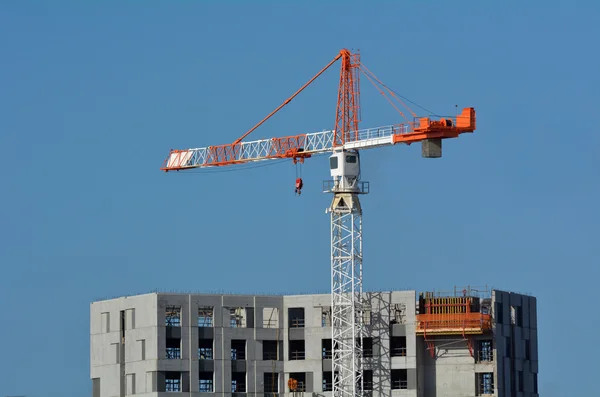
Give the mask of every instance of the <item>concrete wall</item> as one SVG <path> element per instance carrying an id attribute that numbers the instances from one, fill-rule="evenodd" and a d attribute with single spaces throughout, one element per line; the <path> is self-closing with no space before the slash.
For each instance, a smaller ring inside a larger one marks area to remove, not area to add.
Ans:
<path id="1" fill-rule="evenodd" d="M 92 379 L 100 379 L 94 381 L 94 397 L 107 397 L 118 396 L 129 391 L 143 392 L 146 388 L 146 373 L 156 370 L 156 362 L 158 357 L 157 340 L 157 298 L 156 294 L 143 295 L 97 302 L 92 303 L 90 309 L 90 373 Z M 125 311 L 125 345 L 121 344 L 121 311 Z M 145 353 L 141 350 L 145 346 Z"/>

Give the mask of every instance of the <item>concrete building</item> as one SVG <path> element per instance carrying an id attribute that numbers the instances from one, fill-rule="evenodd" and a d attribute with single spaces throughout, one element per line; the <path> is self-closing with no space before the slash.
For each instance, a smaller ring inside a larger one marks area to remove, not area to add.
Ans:
<path id="1" fill-rule="evenodd" d="M 266 296 L 152 293 L 91 303 L 91 372 L 93 397 L 140 396 L 166 396 L 176 392 L 195 397 L 205 397 L 209 393 L 233 397 L 263 397 L 284 393 L 300 397 L 331 396 L 332 383 L 330 308 L 330 295 Z M 366 395 L 393 397 L 468 397 L 472 396 L 529 397 L 537 396 L 537 346 L 536 301 L 534 297 L 496 290 L 480 292 L 467 288 L 449 293 L 417 293 L 413 291 L 395 291 L 364 294 L 370 308 L 365 313 L 367 337 L 364 341 L 365 364 L 364 379 Z M 297 381 L 298 388 L 291 393 L 287 383 L 291 377 Z"/>

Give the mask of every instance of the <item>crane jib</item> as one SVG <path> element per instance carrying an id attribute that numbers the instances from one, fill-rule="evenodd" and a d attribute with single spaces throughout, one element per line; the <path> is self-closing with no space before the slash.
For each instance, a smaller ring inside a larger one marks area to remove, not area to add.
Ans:
<path id="1" fill-rule="evenodd" d="M 165 171 L 180 170 L 192 168 L 223 166 L 268 160 L 286 158 L 295 159 L 309 157 L 314 154 L 331 152 L 336 148 L 334 144 L 335 134 L 333 130 L 276 138 L 272 138 L 210 147 L 179 150 L 172 150 L 161 169 Z M 367 149 L 404 143 L 409 144 L 431 138 L 453 138 L 464 132 L 473 132 L 475 125 L 475 111 L 471 108 L 465 108 L 462 113 L 456 120 L 444 119 L 437 121 L 422 117 L 417 123 L 397 124 L 359 130 L 350 134 L 351 139 L 346 141 L 342 147 L 346 149 Z"/>

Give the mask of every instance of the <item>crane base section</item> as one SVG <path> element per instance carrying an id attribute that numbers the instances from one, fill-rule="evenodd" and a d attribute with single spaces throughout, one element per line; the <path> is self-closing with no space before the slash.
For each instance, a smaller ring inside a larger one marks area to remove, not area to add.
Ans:
<path id="1" fill-rule="evenodd" d="M 430 138 L 422 140 L 422 158 L 442 158 L 442 138 Z"/>

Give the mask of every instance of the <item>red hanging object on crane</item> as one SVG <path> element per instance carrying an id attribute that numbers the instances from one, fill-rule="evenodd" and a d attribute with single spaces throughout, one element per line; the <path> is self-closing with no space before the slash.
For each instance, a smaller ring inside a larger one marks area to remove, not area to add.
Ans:
<path id="1" fill-rule="evenodd" d="M 299 195 L 301 194 L 301 190 L 303 186 L 303 182 L 302 178 L 298 178 L 296 179 L 295 188 L 295 193 Z"/>

